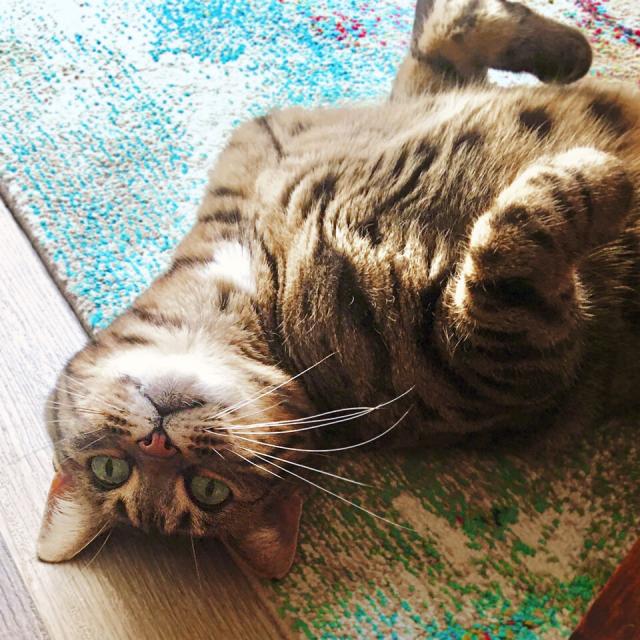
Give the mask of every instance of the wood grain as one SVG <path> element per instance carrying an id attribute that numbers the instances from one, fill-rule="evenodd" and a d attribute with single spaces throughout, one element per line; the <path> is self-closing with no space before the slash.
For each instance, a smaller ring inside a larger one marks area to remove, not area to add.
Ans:
<path id="1" fill-rule="evenodd" d="M 0 537 L 0 637 L 7 639 L 16 640 L 24 638 L 42 639 L 47 637 L 43 624 L 38 614 L 33 601 L 20 576 L 16 566 L 3 540 Z"/>
<path id="2" fill-rule="evenodd" d="M 86 334 L 51 280 L 38 257 L 6 209 L 0 208 L 0 345 L 0 461 L 4 464 L 0 484 L 0 553 L 3 559 L 0 574 L 0 638 L 40 638 L 47 634 L 55 640 L 93 639 L 135 639 L 281 638 L 287 635 L 273 614 L 257 582 L 244 577 L 215 541 L 194 544 L 198 565 L 196 572 L 190 539 L 157 539 L 130 531 L 115 531 L 101 550 L 99 540 L 73 562 L 61 565 L 46 565 L 35 558 L 35 542 L 48 484 L 52 475 L 51 450 L 44 432 L 41 409 L 47 392 L 64 361 L 86 341 Z"/>
<path id="3" fill-rule="evenodd" d="M 632 548 L 630 552 L 616 570 L 592 605 L 576 631 L 571 635 L 571 640 L 640 640 L 640 539 Z"/>

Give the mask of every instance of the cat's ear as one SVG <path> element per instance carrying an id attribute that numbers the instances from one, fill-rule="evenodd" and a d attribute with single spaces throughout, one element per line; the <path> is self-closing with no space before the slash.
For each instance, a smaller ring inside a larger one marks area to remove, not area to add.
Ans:
<path id="1" fill-rule="evenodd" d="M 102 518 L 97 509 L 79 489 L 72 474 L 60 467 L 55 474 L 49 492 L 37 545 L 37 554 L 40 559 L 47 562 L 63 562 L 72 558 L 83 549 L 105 529 L 107 522 Z"/>
<path id="2" fill-rule="evenodd" d="M 264 512 L 264 521 L 256 523 L 255 527 L 242 533 L 238 536 L 226 538 L 224 543 L 233 556 L 247 566 L 260 577 L 275 579 L 283 578 L 289 571 L 293 563 L 297 546 L 300 519 L 302 511 L 303 499 L 300 492 L 294 491 L 293 493 L 278 496 L 270 502 Z"/>

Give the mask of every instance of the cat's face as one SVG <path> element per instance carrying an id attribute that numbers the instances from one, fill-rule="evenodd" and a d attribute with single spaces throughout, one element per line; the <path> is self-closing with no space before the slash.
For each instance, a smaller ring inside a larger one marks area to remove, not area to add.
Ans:
<path id="1" fill-rule="evenodd" d="M 244 357 L 223 346 L 211 348 L 191 336 L 190 349 L 173 342 L 108 348 L 108 335 L 78 354 L 61 376 L 48 404 L 48 424 L 55 446 L 55 472 L 39 541 L 39 558 L 54 562 L 70 559 L 98 535 L 120 522 L 147 530 L 155 529 L 164 533 L 219 537 L 239 558 L 266 577 L 280 577 L 288 571 L 294 556 L 302 501 L 300 490 L 273 464 L 276 458 L 295 461 L 302 453 L 280 448 L 305 449 L 306 433 L 295 433 L 290 421 L 308 414 L 303 392 L 288 375 L 275 368 Z"/>

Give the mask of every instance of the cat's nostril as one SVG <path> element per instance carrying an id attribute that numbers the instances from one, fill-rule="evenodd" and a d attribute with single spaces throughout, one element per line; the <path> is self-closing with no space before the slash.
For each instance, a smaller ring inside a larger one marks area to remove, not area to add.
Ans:
<path id="1" fill-rule="evenodd" d="M 137 442 L 140 449 L 146 454 L 154 457 L 165 458 L 171 457 L 178 452 L 177 448 L 172 444 L 167 436 L 162 430 L 157 429 L 152 431 L 149 435 Z"/>

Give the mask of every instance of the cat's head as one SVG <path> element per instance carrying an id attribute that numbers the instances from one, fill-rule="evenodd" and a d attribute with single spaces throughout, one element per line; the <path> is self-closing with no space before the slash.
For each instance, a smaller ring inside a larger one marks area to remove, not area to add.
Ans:
<path id="1" fill-rule="evenodd" d="M 47 418 L 55 449 L 54 464 L 56 471 L 50 490 L 38 545 L 39 558 L 54 563 L 72 558 L 102 532 L 121 522 L 166 533 L 220 538 L 235 555 L 264 577 L 282 577 L 289 569 L 295 553 L 302 502 L 301 488 L 281 469 L 287 465 L 277 459 L 296 461 L 307 444 L 307 432 L 296 432 L 294 420 L 309 414 L 304 394 L 294 379 L 277 368 L 233 349 L 228 340 L 212 344 L 210 338 L 187 332 L 155 337 L 151 343 L 128 341 L 114 331 L 107 330 L 72 360 L 61 375 L 48 403 Z"/>

